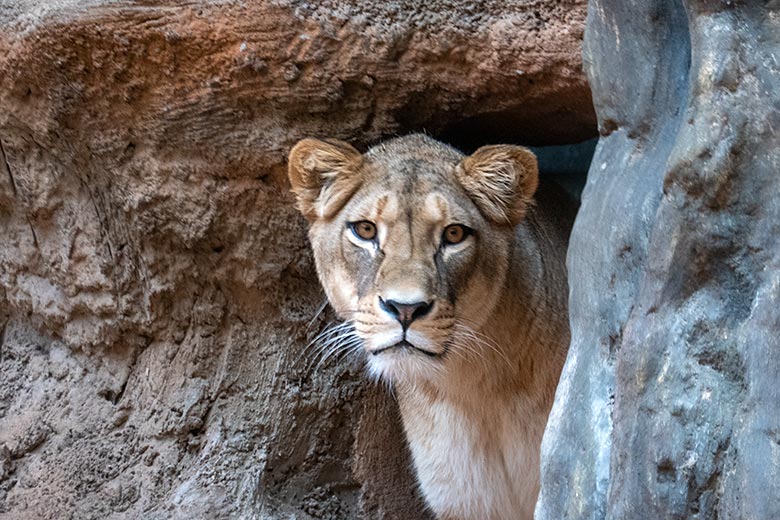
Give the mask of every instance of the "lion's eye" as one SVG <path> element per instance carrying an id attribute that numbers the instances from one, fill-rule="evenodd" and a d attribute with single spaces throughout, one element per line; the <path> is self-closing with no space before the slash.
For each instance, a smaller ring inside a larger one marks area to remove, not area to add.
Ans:
<path id="1" fill-rule="evenodd" d="M 354 222 L 349 224 L 352 231 L 357 237 L 363 240 L 370 241 L 375 239 L 377 231 L 375 224 L 369 221 L 360 221 L 358 222 Z"/>
<path id="2" fill-rule="evenodd" d="M 459 244 L 464 240 L 472 233 L 471 229 L 465 226 L 457 224 L 453 224 L 446 227 L 443 233 L 443 241 L 445 244 L 452 245 Z"/>

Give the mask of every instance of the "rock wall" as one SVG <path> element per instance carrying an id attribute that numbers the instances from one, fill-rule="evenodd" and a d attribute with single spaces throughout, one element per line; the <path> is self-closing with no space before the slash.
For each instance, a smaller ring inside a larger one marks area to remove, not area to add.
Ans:
<path id="1" fill-rule="evenodd" d="M 780 241 L 780 101 L 780 4 L 776 2 L 710 2 L 703 0 L 592 0 L 589 5 L 584 55 L 601 134 L 570 243 L 569 268 L 572 343 L 543 445 L 543 486 L 536 513 L 539 520 L 582 519 L 780 518 Z"/>
<path id="2" fill-rule="evenodd" d="M 381 389 L 365 384 L 359 364 L 343 359 L 322 364 L 307 344 L 334 318 L 327 309 L 316 314 L 323 301 L 307 248 L 304 225 L 289 197 L 284 162 L 291 143 L 306 135 L 328 135 L 364 145 L 397 133 L 424 129 L 467 146 L 492 137 L 545 145 L 588 138 L 596 124 L 579 57 L 585 10 L 584 1 L 540 2 L 394 2 L 238 2 L 147 2 L 10 0 L 0 7 L 0 518 L 426 518 L 414 488 L 394 402 Z"/>

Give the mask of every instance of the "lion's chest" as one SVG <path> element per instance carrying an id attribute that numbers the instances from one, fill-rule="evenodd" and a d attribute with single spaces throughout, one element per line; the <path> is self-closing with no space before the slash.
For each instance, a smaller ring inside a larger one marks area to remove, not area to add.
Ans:
<path id="1" fill-rule="evenodd" d="M 400 398 L 404 424 L 421 490 L 431 509 L 441 518 L 500 520 L 532 519 L 538 488 L 539 445 L 541 440 L 541 430 L 533 425 L 534 420 L 515 402 L 477 406 L 468 409 L 453 406 L 445 401 L 434 401 L 414 396 Z"/>

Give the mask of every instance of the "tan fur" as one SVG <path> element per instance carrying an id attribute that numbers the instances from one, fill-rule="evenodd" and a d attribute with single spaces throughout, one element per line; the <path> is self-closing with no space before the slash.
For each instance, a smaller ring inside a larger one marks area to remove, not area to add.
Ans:
<path id="1" fill-rule="evenodd" d="M 538 171 L 536 157 L 528 150 L 518 146 L 493 145 L 482 147 L 472 155 L 464 159 L 456 172 L 457 176 L 461 183 L 472 196 L 488 217 L 498 223 L 518 224 L 525 215 L 538 185 Z"/>
<path id="2" fill-rule="evenodd" d="M 359 152 L 347 143 L 334 140 L 323 141 L 312 139 L 304 139 L 295 145 L 289 155 L 289 177 L 294 191 L 298 194 L 299 209 L 310 221 L 317 218 L 328 218 L 339 209 L 344 202 L 352 195 L 359 185 L 360 180 L 357 174 L 362 158 Z"/>
<path id="3" fill-rule="evenodd" d="M 539 482 L 539 447 L 568 343 L 567 286 L 564 261 L 570 218 L 563 217 L 566 200 L 541 191 L 534 202 L 538 181 L 535 156 L 522 147 L 503 145 L 483 147 L 468 157 L 425 136 L 413 135 L 386 142 L 361 156 L 345 142 L 304 140 L 290 152 L 290 179 L 300 207 L 311 223 L 310 236 L 320 279 L 334 309 L 353 327 L 340 338 L 347 345 L 359 345 L 365 353 L 370 373 L 394 385 L 420 486 L 427 503 L 440 519 L 511 520 L 532 518 Z M 430 311 L 405 329 L 381 304 L 386 301 L 431 302 Z M 455 246 L 442 243 L 443 230 L 453 223 L 475 229 L 474 234 Z M 366 242 L 351 232 L 348 223 L 369 220 L 377 227 L 377 240 Z M 414 347 L 394 346 L 404 338 Z"/>

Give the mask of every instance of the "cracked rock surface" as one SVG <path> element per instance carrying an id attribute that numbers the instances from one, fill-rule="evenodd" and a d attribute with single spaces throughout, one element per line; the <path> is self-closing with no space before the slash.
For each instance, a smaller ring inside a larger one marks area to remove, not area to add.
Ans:
<path id="1" fill-rule="evenodd" d="M 9 0 L 0 9 L 0 518 L 108 518 L 426 518 L 411 475 L 395 402 L 384 390 L 366 383 L 359 363 L 338 359 L 322 364 L 306 345 L 334 318 L 328 309 L 316 314 L 323 301 L 307 247 L 304 222 L 294 209 L 285 174 L 285 153 L 295 141 L 310 134 L 347 139 L 361 147 L 398 133 L 423 129 L 466 146 L 495 139 L 548 145 L 590 138 L 596 123 L 579 58 L 586 2 L 405 2 L 73 1 Z"/>

